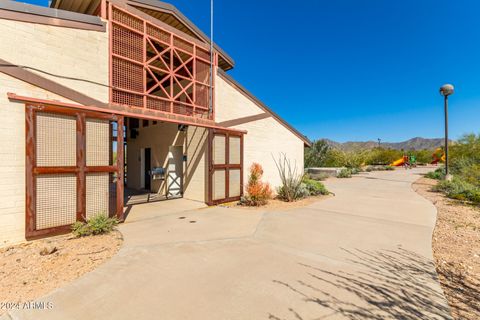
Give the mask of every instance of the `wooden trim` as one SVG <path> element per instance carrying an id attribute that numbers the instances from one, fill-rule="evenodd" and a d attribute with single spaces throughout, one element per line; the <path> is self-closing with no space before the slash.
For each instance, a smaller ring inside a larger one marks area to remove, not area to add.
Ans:
<path id="1" fill-rule="evenodd" d="M 264 112 L 266 113 L 262 113 L 255 115 L 239 118 L 225 121 L 216 123 L 219 126 L 224 127 L 228 127 L 235 126 L 243 124 L 260 120 L 267 118 L 272 117 L 272 115 L 268 113 Z"/>
<path id="2" fill-rule="evenodd" d="M 36 203 L 36 178 L 32 173 L 36 163 L 36 154 L 35 141 L 36 137 L 35 130 L 35 113 L 31 107 L 25 106 L 25 124 L 26 146 L 26 181 L 25 222 L 25 234 L 27 238 L 34 233 L 36 223 L 35 219 Z"/>
<path id="3" fill-rule="evenodd" d="M 69 88 L 61 84 L 46 78 L 26 69 L 2 59 L 0 59 L 0 72 L 20 80 L 31 84 L 37 87 L 56 94 L 81 104 L 88 105 L 105 106 L 105 103 L 90 97 L 84 94 Z"/>
<path id="4" fill-rule="evenodd" d="M 52 236 L 70 233 L 72 231 L 71 226 L 72 225 L 64 225 L 66 226 L 61 226 L 31 231 L 30 233 L 26 234 L 26 239 L 29 240 L 33 240 L 43 238 L 47 236 Z"/>
<path id="5" fill-rule="evenodd" d="M 124 221 L 124 212 L 123 208 L 124 204 L 124 118 L 120 116 L 117 122 L 117 164 L 116 162 L 117 172 L 116 199 L 117 203 L 116 207 L 117 211 L 116 213 L 117 217 L 120 221 Z"/>
<path id="6" fill-rule="evenodd" d="M 112 165 L 110 166 L 88 166 L 85 168 L 85 172 L 88 173 L 109 172 L 112 173 L 114 172 L 117 172 L 117 167 L 116 165 Z"/>
<path id="7" fill-rule="evenodd" d="M 85 114 L 77 113 L 77 119 L 76 132 L 77 136 L 76 155 L 77 159 L 76 163 L 78 171 L 76 175 L 77 181 L 77 212 L 76 221 L 86 221 L 86 178 L 85 174 L 86 162 L 86 121 Z"/>
<path id="8" fill-rule="evenodd" d="M 25 102 L 40 109 L 44 108 L 47 106 L 60 106 L 64 108 L 69 108 L 77 110 L 105 113 L 118 116 L 122 116 L 143 119 L 154 120 L 164 122 L 174 123 L 205 128 L 227 131 L 231 133 L 242 134 L 246 134 L 247 130 L 242 130 L 222 127 L 218 126 L 211 120 L 171 114 L 158 111 L 148 110 L 144 108 L 134 108 L 125 106 L 110 104 L 106 107 L 102 107 L 74 104 L 57 101 L 33 98 L 18 95 L 9 92 L 7 95 L 10 100 L 20 101 Z"/>
<path id="9" fill-rule="evenodd" d="M 69 166 L 65 167 L 34 167 L 32 171 L 34 172 L 32 173 L 36 175 L 47 174 L 76 174 L 80 171 L 79 170 L 76 166 Z"/>
<path id="10" fill-rule="evenodd" d="M 240 197 L 243 197 L 244 193 L 244 135 L 241 135 L 240 138 L 240 149 L 241 147 L 240 154 Z"/>
<path id="11" fill-rule="evenodd" d="M 244 151 L 243 134 L 236 132 L 231 132 L 223 130 L 209 130 L 208 147 L 208 171 L 209 169 L 208 178 L 208 198 L 207 205 L 215 205 L 228 202 L 240 200 L 243 195 L 243 161 Z M 223 199 L 213 200 L 213 175 L 215 171 L 219 171 L 224 169 L 225 173 L 225 198 Z M 225 136 L 225 164 L 213 164 L 213 142 L 215 135 Z M 236 136 L 240 137 L 240 164 L 230 164 L 230 136 Z M 230 190 L 229 186 L 230 178 L 230 170 L 240 170 L 240 196 L 236 197 L 230 197 Z"/>
<path id="12" fill-rule="evenodd" d="M 225 136 L 225 162 L 227 166 L 226 165 L 225 172 L 225 198 L 230 198 L 230 191 L 229 187 L 230 175 L 230 167 L 231 169 L 230 161 L 230 138 L 228 134 L 228 132 Z"/>
<path id="13" fill-rule="evenodd" d="M 208 154 L 207 158 L 208 168 L 208 176 L 207 174 L 208 181 L 207 183 L 208 187 L 207 204 L 212 205 L 213 203 L 213 183 L 212 179 L 213 173 L 213 131 L 211 128 L 208 132 L 208 141 L 207 146 L 208 150 L 207 154 Z"/>
<path id="14" fill-rule="evenodd" d="M 34 175 L 49 174 L 76 174 L 80 172 L 79 167 L 75 166 L 67 166 L 65 167 L 34 167 L 32 171 Z M 85 166 L 84 173 L 110 172 L 117 172 L 117 165 L 113 166 Z"/>
<path id="15" fill-rule="evenodd" d="M 36 112 L 42 112 L 55 113 L 73 116 L 78 114 L 80 112 L 85 115 L 85 119 L 98 119 L 115 121 L 117 118 L 115 115 L 111 114 L 95 112 L 86 111 L 77 109 L 61 107 L 62 106 L 48 105 L 32 105 Z"/>
<path id="16" fill-rule="evenodd" d="M 86 22 L 82 22 L 69 20 L 50 17 L 33 14 L 0 9 L 0 19 L 3 19 L 30 23 L 48 25 L 59 27 L 78 29 L 91 31 L 106 32 L 106 27 L 104 23 L 103 25 L 91 24 Z"/>

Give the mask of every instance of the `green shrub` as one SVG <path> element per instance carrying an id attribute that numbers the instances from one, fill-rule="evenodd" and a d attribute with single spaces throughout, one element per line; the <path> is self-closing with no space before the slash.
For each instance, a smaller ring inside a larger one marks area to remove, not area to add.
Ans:
<path id="1" fill-rule="evenodd" d="M 451 181 L 443 180 L 438 183 L 433 189 L 436 191 L 443 192 L 448 197 L 453 199 L 465 201 L 469 201 L 475 203 L 480 203 L 480 189 L 474 185 L 470 183 L 465 181 L 458 177 L 454 177 Z"/>
<path id="2" fill-rule="evenodd" d="M 323 183 L 320 182 L 315 180 L 309 179 L 304 179 L 303 183 L 304 183 L 306 187 L 309 192 L 309 195 L 327 195 L 330 193 L 329 192 L 323 184 Z"/>
<path id="3" fill-rule="evenodd" d="M 119 222 L 116 218 L 110 218 L 105 214 L 99 214 L 85 222 L 76 221 L 72 226 L 72 232 L 76 237 L 80 237 L 94 235 L 103 234 L 111 232 Z"/>
<path id="4" fill-rule="evenodd" d="M 352 175 L 355 175 L 360 173 L 361 171 L 361 169 L 359 168 L 351 168 L 350 171 Z"/>
<path id="5" fill-rule="evenodd" d="M 277 188 L 278 198 L 288 202 L 294 201 L 308 196 L 308 191 L 305 186 L 302 182 L 304 178 L 304 174 L 298 171 L 298 169 L 295 162 L 293 166 L 290 160 L 286 158 L 285 154 L 281 154 L 279 160 L 274 159 L 275 164 L 276 164 L 281 181 L 281 186 Z"/>
<path id="6" fill-rule="evenodd" d="M 388 171 L 392 171 L 396 169 L 392 166 L 388 165 L 386 166 L 384 166 L 384 170 Z"/>
<path id="7" fill-rule="evenodd" d="M 313 142 L 311 147 L 305 149 L 305 160 L 304 162 L 305 168 L 316 167 L 324 167 L 331 148 L 326 140 L 322 139 L 323 140 L 318 140 Z"/>
<path id="8" fill-rule="evenodd" d="M 394 161 L 402 157 L 403 154 L 402 151 L 393 149 L 388 149 L 381 147 L 377 147 L 375 148 L 370 150 L 367 157 L 366 162 L 367 164 L 372 165 L 388 165 Z"/>
<path id="9" fill-rule="evenodd" d="M 346 168 L 342 168 L 344 169 L 341 169 L 339 173 L 337 174 L 337 178 L 350 178 L 352 177 L 352 173 L 350 169 Z"/>
<path id="10" fill-rule="evenodd" d="M 431 179 L 442 180 L 445 178 L 445 170 L 442 166 L 442 168 L 438 168 L 434 171 L 429 172 L 424 176 Z"/>

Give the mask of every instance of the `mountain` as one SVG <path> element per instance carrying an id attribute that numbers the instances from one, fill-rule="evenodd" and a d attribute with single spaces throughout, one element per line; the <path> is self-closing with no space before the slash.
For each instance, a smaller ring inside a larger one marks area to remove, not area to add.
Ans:
<path id="1" fill-rule="evenodd" d="M 416 137 L 402 142 L 381 142 L 380 146 L 384 148 L 394 149 L 399 150 L 421 150 L 425 149 L 432 150 L 441 146 L 445 143 L 443 138 L 435 138 L 431 139 Z M 363 149 L 371 149 L 379 146 L 378 141 L 350 141 L 342 143 L 336 142 L 328 139 L 324 139 L 330 146 L 346 151 L 356 150 Z"/>

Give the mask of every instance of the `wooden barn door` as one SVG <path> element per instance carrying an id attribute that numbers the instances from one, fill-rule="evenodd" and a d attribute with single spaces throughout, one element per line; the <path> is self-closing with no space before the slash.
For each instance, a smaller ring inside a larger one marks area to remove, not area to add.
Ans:
<path id="1" fill-rule="evenodd" d="M 86 112 L 80 110 L 51 106 L 38 106 L 26 105 L 26 239 L 61 233 L 69 232 L 72 224 L 77 221 L 84 221 L 96 215 L 101 214 L 123 218 L 123 118 L 109 114 Z"/>
<path id="2" fill-rule="evenodd" d="M 243 194 L 243 134 L 212 129 L 209 136 L 209 188 L 208 203 L 211 205 L 239 200 Z"/>

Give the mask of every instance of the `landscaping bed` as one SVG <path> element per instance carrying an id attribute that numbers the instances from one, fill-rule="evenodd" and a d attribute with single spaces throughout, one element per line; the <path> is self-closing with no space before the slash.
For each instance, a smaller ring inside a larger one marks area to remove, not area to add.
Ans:
<path id="1" fill-rule="evenodd" d="M 432 240 L 432 245 L 436 267 L 442 287 L 452 310 L 452 314 L 455 319 L 479 319 L 480 315 L 480 208 L 467 204 L 467 203 L 446 198 L 442 193 L 431 190 L 439 181 L 422 177 L 414 183 L 413 187 L 415 191 L 433 203 L 437 209 L 437 221 Z"/>
<path id="2" fill-rule="evenodd" d="M 264 210 L 268 211 L 281 210 L 286 210 L 296 208 L 304 207 L 311 204 L 328 198 L 334 195 L 318 195 L 316 196 L 310 196 L 306 198 L 300 199 L 296 201 L 289 202 L 279 199 L 273 199 L 269 200 L 267 204 L 260 206 L 248 206 L 242 205 L 237 202 L 233 202 L 220 205 L 224 207 L 228 207 L 241 208 L 247 210 Z"/>
<path id="3" fill-rule="evenodd" d="M 37 240 L 0 249 L 0 302 L 10 304 L 27 302 L 40 297 L 59 287 L 68 283 L 84 274 L 93 270 L 117 253 L 123 241 L 121 233 L 116 231 L 107 234 L 77 238 L 70 234 Z M 0 315 L 8 310 L 1 308 Z"/>

